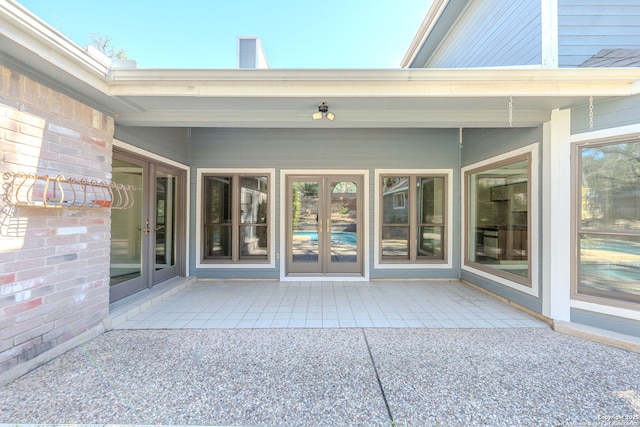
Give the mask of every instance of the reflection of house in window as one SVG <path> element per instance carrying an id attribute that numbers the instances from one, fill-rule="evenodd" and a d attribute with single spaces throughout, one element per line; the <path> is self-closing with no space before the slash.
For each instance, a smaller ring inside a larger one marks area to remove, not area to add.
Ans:
<path id="1" fill-rule="evenodd" d="M 402 193 L 397 193 L 393 195 L 393 205 L 394 209 L 405 209 L 405 194 L 404 192 Z"/>
<path id="2" fill-rule="evenodd" d="M 406 209 L 406 197 L 409 187 L 409 179 L 406 177 L 387 177 L 384 179 L 383 190 L 383 201 L 385 209 L 382 210 L 386 213 L 389 213 L 389 208 L 393 208 L 395 210 L 401 210 Z M 396 219 L 401 218 L 405 223 L 408 217 L 408 212 L 393 212 L 392 214 Z M 396 221 L 392 221 L 391 218 L 385 218 L 383 222 L 398 222 Z"/>

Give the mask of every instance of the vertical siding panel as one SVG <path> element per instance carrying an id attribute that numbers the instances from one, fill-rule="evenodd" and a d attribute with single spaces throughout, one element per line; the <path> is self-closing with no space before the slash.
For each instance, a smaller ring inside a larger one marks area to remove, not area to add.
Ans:
<path id="1" fill-rule="evenodd" d="M 541 6 L 539 1 L 531 0 L 504 1 L 500 0 L 478 0 L 469 4 L 427 64 L 428 68 L 454 68 L 522 65 L 537 65 L 541 63 Z"/>

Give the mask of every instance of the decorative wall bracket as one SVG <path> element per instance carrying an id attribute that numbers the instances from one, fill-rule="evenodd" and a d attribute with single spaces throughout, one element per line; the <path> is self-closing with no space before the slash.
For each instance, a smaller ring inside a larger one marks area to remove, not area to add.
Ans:
<path id="1" fill-rule="evenodd" d="M 30 174 L 23 173 L 5 172 L 3 176 L 3 198 L 9 205 L 18 206 L 53 208 L 91 209 L 99 208 L 127 209 L 133 206 L 135 187 L 118 183 L 83 179 L 66 178 L 62 175 L 55 176 Z"/>

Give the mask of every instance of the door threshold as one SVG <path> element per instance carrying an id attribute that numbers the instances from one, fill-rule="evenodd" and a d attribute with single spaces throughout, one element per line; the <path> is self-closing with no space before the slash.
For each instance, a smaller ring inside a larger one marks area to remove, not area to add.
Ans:
<path id="1" fill-rule="evenodd" d="M 280 281 L 323 281 L 327 282 L 336 281 L 334 282 L 343 281 L 369 281 L 369 279 L 361 274 L 345 275 L 332 275 L 320 274 L 316 275 L 310 274 L 290 274 L 281 278 Z"/>

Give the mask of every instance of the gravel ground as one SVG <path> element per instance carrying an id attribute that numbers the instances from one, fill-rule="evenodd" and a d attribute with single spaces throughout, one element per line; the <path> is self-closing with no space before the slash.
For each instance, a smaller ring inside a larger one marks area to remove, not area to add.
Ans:
<path id="1" fill-rule="evenodd" d="M 640 354 L 630 352 L 542 329 L 485 329 L 481 330 L 404 329 L 400 330 L 367 330 L 368 341 L 394 417 L 399 425 L 418 426 L 471 426 L 606 426 L 606 416 L 628 421 L 617 425 L 640 426 Z"/>
<path id="2" fill-rule="evenodd" d="M 109 332 L 73 350 L 0 389 L 0 423 L 121 424 L 295 426 L 390 426 L 390 413 L 398 426 L 487 426 L 623 425 L 640 426 L 640 355 L 543 329 L 353 329 L 228 329 L 186 330 L 121 330 Z M 606 418 L 627 423 L 606 423 Z"/>

